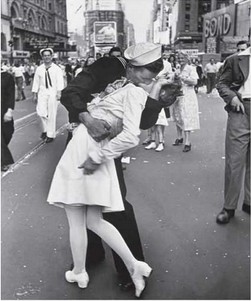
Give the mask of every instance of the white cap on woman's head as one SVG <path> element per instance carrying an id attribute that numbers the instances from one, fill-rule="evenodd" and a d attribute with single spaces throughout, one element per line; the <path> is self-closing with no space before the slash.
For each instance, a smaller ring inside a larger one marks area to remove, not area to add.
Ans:
<path id="1" fill-rule="evenodd" d="M 43 48 L 45 49 L 41 49 L 40 52 L 41 57 L 45 51 L 49 51 L 51 54 L 52 56 L 54 53 L 54 52 L 52 48 Z"/>
<path id="2" fill-rule="evenodd" d="M 126 49 L 124 53 L 124 57 L 129 60 L 130 64 L 134 65 L 135 66 L 143 66 L 151 63 L 161 58 L 162 56 L 162 48 L 160 44 L 156 44 L 148 42 L 144 43 L 139 43 L 135 45 L 131 46 Z"/>

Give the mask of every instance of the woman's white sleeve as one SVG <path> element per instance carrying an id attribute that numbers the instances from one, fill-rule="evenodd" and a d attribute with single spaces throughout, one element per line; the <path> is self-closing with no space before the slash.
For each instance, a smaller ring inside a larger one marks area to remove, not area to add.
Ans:
<path id="1" fill-rule="evenodd" d="M 124 115 L 123 116 L 123 128 L 120 133 L 101 148 L 94 151 L 90 152 L 89 156 L 93 159 L 92 160 L 99 164 L 105 161 L 119 157 L 123 153 L 128 150 L 134 147 L 139 144 L 140 126 L 140 121 L 142 112 L 144 108 L 147 97 L 146 93 L 143 89 L 134 87 L 127 90 L 123 104 Z"/>

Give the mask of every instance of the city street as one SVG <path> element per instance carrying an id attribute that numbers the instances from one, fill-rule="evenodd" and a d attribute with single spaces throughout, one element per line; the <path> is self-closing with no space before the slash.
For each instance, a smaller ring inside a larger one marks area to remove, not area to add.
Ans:
<path id="1" fill-rule="evenodd" d="M 250 299 L 250 220 L 249 215 L 241 211 L 242 197 L 234 218 L 226 225 L 217 225 L 215 219 L 223 205 L 224 165 L 224 143 L 227 114 L 224 110 L 224 103 L 217 94 L 207 95 L 203 90 L 198 93 L 201 129 L 192 134 L 192 151 L 187 153 L 182 152 L 183 146 L 171 146 L 176 137 L 176 126 L 171 120 L 165 131 L 165 148 L 163 152 L 158 153 L 153 150 L 145 150 L 141 144 L 126 154 L 131 159 L 124 172 L 127 186 L 127 200 L 133 204 L 140 232 L 146 260 L 153 269 L 152 273 L 142 299 L 149 300 L 210 300 L 246 300 Z M 63 106 L 59 106 L 57 122 L 57 137 L 53 143 L 46 144 L 39 139 L 41 132 L 31 97 L 30 87 L 25 87 L 26 100 L 16 103 L 14 118 L 16 131 L 10 144 L 15 163 L 9 172 L 2 173 L 2 207 L 1 218 L 2 222 L 1 245 L 1 300 L 134 300 L 134 291 L 124 292 L 118 287 L 115 269 L 110 249 L 106 247 L 106 259 L 100 264 L 89 269 L 90 282 L 88 288 L 80 290 L 76 284 L 67 283 L 64 278 L 65 271 L 69 269 L 72 262 L 68 236 L 68 225 L 64 210 L 47 204 L 46 199 L 54 170 L 64 150 L 67 134 L 65 126 L 67 119 L 67 113 Z M 141 142 L 146 138 L 146 131 L 142 131 Z"/>

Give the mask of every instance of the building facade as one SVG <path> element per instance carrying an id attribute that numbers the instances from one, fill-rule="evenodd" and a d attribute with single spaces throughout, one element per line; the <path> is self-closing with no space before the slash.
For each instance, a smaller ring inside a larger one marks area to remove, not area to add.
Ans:
<path id="1" fill-rule="evenodd" d="M 171 50 L 182 49 L 186 51 L 192 55 L 196 55 L 196 53 L 203 52 L 205 48 L 203 42 L 203 16 L 213 10 L 221 9 L 234 3 L 234 0 L 155 0 L 154 2 L 151 32 L 147 33 L 151 41 L 163 44 L 166 48 Z"/>
<path id="2" fill-rule="evenodd" d="M 250 42 L 251 30 L 251 24 L 250 20 L 251 16 L 251 2 L 248 0 L 242 0 L 235 4 L 230 5 L 206 14 L 205 13 L 204 20 L 203 45 L 205 53 L 220 53 L 223 58 L 230 55 L 236 51 L 236 46 L 237 42 L 241 40 L 245 40 Z"/>
<path id="3" fill-rule="evenodd" d="M 6 52 L 1 54 L 9 57 L 8 58 L 11 62 L 24 59 L 39 59 L 39 50 L 45 47 L 53 47 L 59 58 L 66 57 L 69 49 L 68 43 L 66 9 L 66 0 L 5 0 L 1 2 L 2 10 L 1 17 L 3 25 L 1 29 L 1 36 L 5 36 L 5 43 L 2 43 L 1 50 Z"/>

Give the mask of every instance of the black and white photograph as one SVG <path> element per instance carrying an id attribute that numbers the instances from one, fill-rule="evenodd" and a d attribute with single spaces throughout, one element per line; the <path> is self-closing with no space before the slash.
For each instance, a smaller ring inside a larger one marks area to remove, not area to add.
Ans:
<path id="1" fill-rule="evenodd" d="M 1 300 L 250 300 L 250 112 L 251 90 L 251 0 L 1 0 L 1 274 Z"/>

